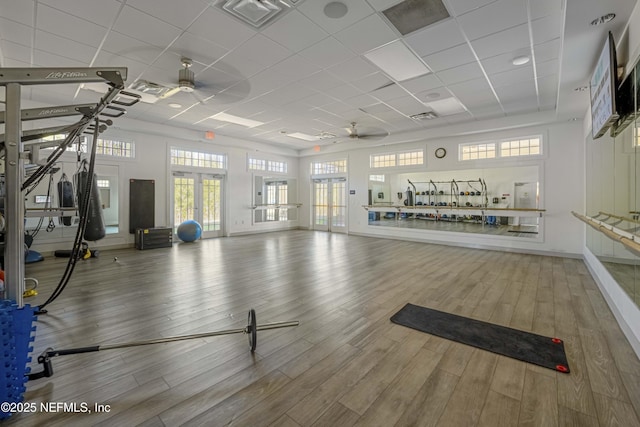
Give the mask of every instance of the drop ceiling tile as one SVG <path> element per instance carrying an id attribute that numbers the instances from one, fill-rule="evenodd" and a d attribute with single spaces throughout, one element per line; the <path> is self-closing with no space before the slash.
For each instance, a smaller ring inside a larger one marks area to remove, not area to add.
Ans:
<path id="1" fill-rule="evenodd" d="M 344 3 L 348 6 L 347 14 L 339 19 L 330 18 L 324 14 L 324 7 L 333 0 L 313 0 L 306 1 L 297 7 L 298 10 L 330 34 L 333 34 L 354 24 L 375 11 L 363 0 L 350 0 Z"/>
<path id="2" fill-rule="evenodd" d="M 44 51 L 38 50 L 34 50 L 34 65 L 44 67 L 82 67 L 88 64 L 79 61 L 64 57 Z"/>
<path id="3" fill-rule="evenodd" d="M 356 57 L 354 58 L 327 69 L 330 72 L 345 82 L 351 82 L 359 80 L 368 75 L 378 72 L 379 69 L 360 57 Z"/>
<path id="4" fill-rule="evenodd" d="M 467 122 L 471 120 L 473 120 L 473 116 L 470 112 L 466 111 L 463 112 L 447 116 L 443 118 L 445 119 L 447 123 L 452 124 L 462 123 Z"/>
<path id="5" fill-rule="evenodd" d="M 368 0 L 368 3 L 377 11 L 382 11 L 387 9 L 405 0 Z"/>
<path id="6" fill-rule="evenodd" d="M 422 76 L 409 80 L 398 83 L 408 91 L 415 94 L 421 92 L 431 89 L 441 87 L 442 83 L 436 74 L 427 74 L 429 75 Z"/>
<path id="7" fill-rule="evenodd" d="M 177 78 L 179 70 L 183 68 L 180 54 L 171 50 L 167 50 L 157 58 L 157 60 L 153 63 L 153 67 L 159 69 L 168 71 L 166 72 L 173 77 Z M 198 62 L 194 62 L 191 67 L 191 70 L 196 74 L 202 71 L 205 66 Z"/>
<path id="8" fill-rule="evenodd" d="M 401 98 L 408 96 L 408 92 L 403 88 L 399 85 L 394 83 L 371 92 L 368 94 L 381 101 L 386 101 L 394 99 Z"/>
<path id="9" fill-rule="evenodd" d="M 489 78 L 494 88 L 496 88 L 533 80 L 534 77 L 532 64 L 530 63 L 524 66 L 508 71 L 503 72 L 490 75 Z"/>
<path id="10" fill-rule="evenodd" d="M 129 0 L 127 4 L 143 12 L 184 30 L 192 23 L 200 13 L 208 7 L 208 2 L 204 0 L 182 0 L 178 2 L 170 1 L 144 0 Z"/>
<path id="11" fill-rule="evenodd" d="M 538 79 L 538 88 L 540 100 L 541 105 L 555 105 L 557 99 L 558 87 L 558 80 L 557 75 L 550 75 Z"/>
<path id="12" fill-rule="evenodd" d="M 355 55 L 333 37 L 328 37 L 312 46 L 301 51 L 300 54 L 314 64 L 322 68 L 328 68 L 337 64 L 353 59 Z M 304 4 L 315 3 L 313 2 L 305 2 Z"/>
<path id="13" fill-rule="evenodd" d="M 385 103 L 380 102 L 371 105 L 363 106 L 365 107 L 360 107 L 360 110 L 373 115 L 384 112 L 387 112 L 393 109 L 390 106 Z"/>
<path id="14" fill-rule="evenodd" d="M 273 65 L 283 60 L 294 53 L 284 47 L 261 34 L 257 34 L 246 42 L 234 50 L 234 54 L 245 56 L 249 58 L 254 62 L 266 67 Z"/>
<path id="15" fill-rule="evenodd" d="M 533 95 L 527 98 L 522 97 L 517 99 L 511 100 L 505 103 L 503 103 L 503 107 L 507 115 L 513 115 L 534 112 L 538 110 L 537 101 L 536 97 Z"/>
<path id="16" fill-rule="evenodd" d="M 495 88 L 496 92 L 501 103 L 505 105 L 508 103 L 514 103 L 521 100 L 528 98 L 535 97 L 536 95 L 534 82 L 530 81 L 525 83 L 522 82 L 517 84 L 508 85 L 500 87 Z"/>
<path id="17" fill-rule="evenodd" d="M 542 62 L 550 60 L 559 58 L 560 54 L 560 39 L 556 39 L 534 46 L 536 61 Z"/>
<path id="18" fill-rule="evenodd" d="M 559 71 L 559 63 L 557 59 L 547 61 L 543 62 L 537 62 L 536 67 L 536 74 L 538 78 L 544 77 L 552 75 L 557 75 Z"/>
<path id="19" fill-rule="evenodd" d="M 328 89 L 334 88 L 343 84 L 343 82 L 335 77 L 331 74 L 326 71 L 320 71 L 309 76 L 303 79 L 299 80 L 300 83 L 317 91 L 322 92 Z"/>
<path id="20" fill-rule="evenodd" d="M 475 61 L 473 53 L 467 43 L 466 43 L 423 57 L 423 59 L 431 69 L 431 70 L 435 72 L 456 67 L 465 64 L 471 63 Z"/>
<path id="21" fill-rule="evenodd" d="M 534 44 L 539 44 L 562 37 L 563 25 L 562 16 L 558 14 L 555 14 L 534 20 L 531 24 Z"/>
<path id="22" fill-rule="evenodd" d="M 528 26 L 527 24 L 514 27 L 504 31 L 471 41 L 471 44 L 476 53 L 478 58 L 482 59 L 502 54 L 531 46 L 530 45 Z"/>
<path id="23" fill-rule="evenodd" d="M 364 108 L 371 105 L 380 103 L 377 99 L 365 94 L 344 100 L 344 102 L 356 108 Z"/>
<path id="24" fill-rule="evenodd" d="M 364 92 L 369 92 L 379 88 L 387 85 L 392 82 L 387 76 L 380 72 L 368 75 L 361 79 L 351 82 L 354 86 Z"/>
<path id="25" fill-rule="evenodd" d="M 347 99 L 362 94 L 362 92 L 354 86 L 347 84 L 342 85 L 338 86 L 324 90 L 324 93 L 336 99 L 341 100 Z"/>
<path id="26" fill-rule="evenodd" d="M 96 24 L 83 19 L 72 16 L 68 14 L 44 5 L 39 5 L 37 17 L 37 25 L 39 29 L 72 40 L 80 40 L 85 44 L 95 47 L 99 46 L 107 31 L 105 27 Z"/>
<path id="27" fill-rule="evenodd" d="M 32 27 L 16 22 L 4 18 L 0 16 L 0 40 L 7 40 L 23 46 L 31 46 L 31 41 Z"/>
<path id="28" fill-rule="evenodd" d="M 451 85 L 447 87 L 450 92 L 468 108 L 471 108 L 497 102 L 486 79 L 481 78 Z"/>
<path id="29" fill-rule="evenodd" d="M 295 54 L 272 66 L 270 69 L 273 72 L 279 73 L 284 76 L 287 76 L 290 80 L 295 81 L 305 78 L 321 70 L 321 67 L 315 65 L 302 56 Z"/>
<path id="30" fill-rule="evenodd" d="M 129 6 L 125 6 L 114 26 L 113 30 L 149 44 L 163 48 L 168 45 L 180 34 L 180 30 L 176 27 L 140 11 Z"/>
<path id="31" fill-rule="evenodd" d="M 78 61 L 86 66 L 89 66 L 96 52 L 96 48 L 85 45 L 74 41 L 61 38 L 53 34 L 36 31 L 35 42 L 36 49 Z"/>
<path id="32" fill-rule="evenodd" d="M 411 96 L 405 96 L 405 97 L 393 99 L 386 102 L 389 106 L 403 114 L 408 116 L 426 111 L 429 109 L 421 102 L 420 102 Z M 364 110 L 369 111 L 368 108 Z"/>
<path id="33" fill-rule="evenodd" d="M 39 0 L 38 16 L 42 13 L 47 13 L 40 9 L 40 5 L 45 4 L 50 7 L 66 13 L 91 22 L 106 27 L 110 26 L 113 20 L 117 15 L 121 7 L 121 3 L 116 0 L 106 0 L 98 2 L 83 1 L 79 2 L 75 0 Z M 20 3 L 31 3 L 31 1 L 20 1 Z"/>
<path id="34" fill-rule="evenodd" d="M 334 102 L 321 107 L 323 109 L 339 115 L 341 116 L 345 116 L 345 113 L 354 110 L 354 107 L 343 102 L 337 101 L 339 102 Z"/>
<path id="35" fill-rule="evenodd" d="M 287 85 L 277 89 L 262 96 L 257 99 L 260 102 L 275 106 L 280 106 L 314 95 L 316 92 L 310 88 L 294 82 L 293 84 Z"/>
<path id="36" fill-rule="evenodd" d="M 278 20 L 277 24 L 268 27 L 261 33 L 294 52 L 298 52 L 317 43 L 328 36 L 329 34 L 297 10 L 293 10 Z"/>
<path id="37" fill-rule="evenodd" d="M 170 46 L 169 50 L 181 56 L 184 56 L 192 59 L 195 63 L 199 63 L 205 65 L 209 65 L 216 62 L 229 51 L 220 46 L 207 40 L 188 32 L 185 32 Z"/>
<path id="38" fill-rule="evenodd" d="M 255 61 L 253 57 L 248 57 L 239 52 L 234 50 L 223 58 L 224 63 L 234 68 L 245 77 L 248 78 L 260 72 L 264 71 L 267 67 Z"/>
<path id="39" fill-rule="evenodd" d="M 361 54 L 390 42 L 398 38 L 397 34 L 376 14 L 373 14 L 335 34 L 334 37 L 343 43 L 347 47 L 357 54 Z"/>
<path id="40" fill-rule="evenodd" d="M 119 56 L 123 56 L 130 59 L 151 65 L 159 57 L 162 52 L 162 48 L 150 45 L 114 31 L 110 31 L 106 39 L 102 50 Z"/>
<path id="41" fill-rule="evenodd" d="M 213 8 L 209 8 L 197 18 L 195 22 L 188 28 L 188 32 L 195 34 L 221 46 L 227 49 L 232 49 L 240 45 L 257 33 L 245 25 L 238 22 L 220 11 Z"/>
<path id="42" fill-rule="evenodd" d="M 450 10 L 451 13 L 459 16 L 463 14 L 486 5 L 490 3 L 495 0 L 449 0 L 448 2 L 451 6 L 452 10 Z"/>
<path id="43" fill-rule="evenodd" d="M 527 22 L 527 15 L 526 4 L 524 1 L 502 0 L 498 0 L 462 15 L 458 17 L 458 22 L 469 40 L 473 40 L 493 34 L 497 33 L 519 24 L 523 24 Z"/>
<path id="44" fill-rule="evenodd" d="M 29 26 L 31 26 L 33 22 L 34 4 L 32 0 L 27 1 L 10 2 L 4 2 L 0 3 L 0 17 Z"/>
<path id="45" fill-rule="evenodd" d="M 6 60 L 18 61 L 27 64 L 31 63 L 31 50 L 29 47 L 19 44 L 13 42 L 8 40 L 0 40 L 0 47 L 2 54 L 2 59 Z M 8 67 L 7 63 L 3 63 L 2 66 Z"/>
<path id="46" fill-rule="evenodd" d="M 505 114 L 502 108 L 494 98 L 493 103 L 486 103 L 473 108 L 470 112 L 477 120 L 481 120 L 494 118 L 503 117 Z"/>
<path id="47" fill-rule="evenodd" d="M 448 69 L 435 73 L 446 86 L 483 77 L 484 76 L 480 67 L 476 62 L 471 63 Z"/>
<path id="48" fill-rule="evenodd" d="M 461 103 L 454 97 L 448 97 L 450 98 L 441 99 L 430 102 L 425 105 L 435 112 L 441 117 L 456 115 L 462 113 L 466 111 L 465 106 Z"/>
<path id="49" fill-rule="evenodd" d="M 301 100 L 301 102 L 311 107 L 316 108 L 323 107 L 332 103 L 336 101 L 336 99 L 323 92 L 321 93 L 316 93 L 313 95 Z"/>
<path id="50" fill-rule="evenodd" d="M 214 67 L 210 67 L 203 70 L 195 75 L 196 82 L 205 85 L 210 86 L 217 91 L 222 91 L 234 86 L 241 82 L 245 82 L 245 79 L 239 72 L 230 74 Z M 236 89 L 240 89 L 237 86 Z M 240 94 L 234 91 L 234 93 Z"/>
<path id="51" fill-rule="evenodd" d="M 563 4 L 564 4 L 563 0 L 537 0 L 529 3 L 531 14 L 532 19 L 536 19 L 544 16 L 560 14 L 562 13 Z"/>
<path id="52" fill-rule="evenodd" d="M 417 55 L 422 57 L 446 50 L 452 47 L 465 43 L 466 41 L 457 23 L 454 19 L 448 19 L 427 27 L 424 29 L 416 32 L 407 37 L 406 41 L 411 48 L 415 51 Z"/>

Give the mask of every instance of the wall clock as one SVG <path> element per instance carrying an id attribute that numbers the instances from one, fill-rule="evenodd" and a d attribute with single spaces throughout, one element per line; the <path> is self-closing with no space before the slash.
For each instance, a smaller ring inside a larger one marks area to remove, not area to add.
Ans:
<path id="1" fill-rule="evenodd" d="M 440 159 L 445 157 L 446 155 L 446 149 L 441 147 L 442 148 L 437 148 L 435 151 L 435 156 Z"/>

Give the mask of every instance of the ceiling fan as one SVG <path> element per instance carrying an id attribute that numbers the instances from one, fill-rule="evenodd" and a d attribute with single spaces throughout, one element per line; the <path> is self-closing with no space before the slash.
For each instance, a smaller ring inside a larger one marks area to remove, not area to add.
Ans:
<path id="1" fill-rule="evenodd" d="M 356 126 L 357 126 L 357 122 L 351 122 L 349 127 L 344 129 L 348 132 L 348 138 L 351 140 L 379 140 L 386 137 L 390 134 L 383 129 L 377 128 L 370 128 L 365 131 L 359 131 Z"/>
<path id="2" fill-rule="evenodd" d="M 209 99 L 216 95 L 211 94 L 203 98 L 197 90 L 196 92 L 195 76 L 194 72 L 190 69 L 193 63 L 191 59 L 186 57 L 181 57 L 181 61 L 183 68 L 179 70 L 178 79 L 178 86 L 169 89 L 165 92 L 159 95 L 159 99 L 165 99 L 170 97 L 179 92 L 191 93 L 197 101 L 204 104 Z"/>

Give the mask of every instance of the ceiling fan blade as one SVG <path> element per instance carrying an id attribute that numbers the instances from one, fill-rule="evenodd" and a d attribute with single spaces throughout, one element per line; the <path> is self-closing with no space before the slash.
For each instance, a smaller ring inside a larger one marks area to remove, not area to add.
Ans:
<path id="1" fill-rule="evenodd" d="M 171 89 L 170 89 L 166 92 L 158 97 L 160 98 L 158 99 L 165 99 L 170 97 L 181 91 L 181 88 L 179 87 L 175 87 Z"/>
<path id="2" fill-rule="evenodd" d="M 383 132 L 381 133 L 371 133 L 362 135 L 358 135 L 358 139 L 372 139 L 370 140 L 378 139 L 382 139 L 390 135 L 389 134 L 388 132 Z"/>

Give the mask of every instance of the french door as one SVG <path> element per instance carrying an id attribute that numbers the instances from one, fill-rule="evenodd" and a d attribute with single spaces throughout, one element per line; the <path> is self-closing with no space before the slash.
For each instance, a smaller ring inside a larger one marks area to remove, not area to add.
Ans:
<path id="1" fill-rule="evenodd" d="M 222 202 L 223 198 L 223 176 L 201 173 L 173 172 L 173 221 L 174 233 L 183 221 L 190 219 L 196 220 L 202 227 L 202 238 L 220 237 L 223 232 Z"/>
<path id="2" fill-rule="evenodd" d="M 314 179 L 312 195 L 313 199 L 312 205 L 313 207 L 312 218 L 313 230 L 336 232 L 347 232 L 346 178 L 330 178 L 328 179 Z"/>

